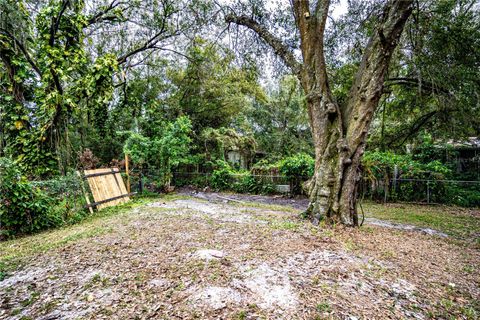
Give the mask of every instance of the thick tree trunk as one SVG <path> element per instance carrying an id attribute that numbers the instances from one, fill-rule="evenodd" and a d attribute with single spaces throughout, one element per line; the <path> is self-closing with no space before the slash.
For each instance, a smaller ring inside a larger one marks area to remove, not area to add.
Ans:
<path id="1" fill-rule="evenodd" d="M 313 65 L 318 66 L 314 74 L 306 72 L 301 75 L 300 79 L 307 96 L 314 99 L 308 99 L 308 106 L 315 149 L 315 172 L 310 184 L 310 203 L 307 212 L 316 225 L 321 219 L 326 219 L 331 222 L 352 226 L 358 226 L 357 201 L 360 176 L 360 163 L 364 150 L 368 131 L 383 90 L 384 78 L 388 68 L 392 54 L 397 45 L 405 24 L 411 12 L 411 1 L 405 0 L 392 0 L 386 6 L 376 31 L 370 40 L 367 46 L 353 85 L 350 91 L 348 103 L 340 108 L 331 97 L 323 59 L 323 47 L 319 46 L 313 52 L 310 48 L 314 45 L 305 45 L 303 54 L 305 62 L 314 61 Z M 301 39 L 313 39 L 308 27 L 303 26 L 305 35 Z M 304 10 L 299 3 L 297 17 Z M 301 31 L 303 25 L 299 24 Z"/>
<path id="2" fill-rule="evenodd" d="M 346 105 L 340 106 L 336 103 L 329 88 L 324 51 L 324 32 L 330 4 L 330 0 L 317 0 L 315 5 L 310 5 L 310 0 L 292 0 L 292 6 L 296 24 L 299 32 L 302 63 L 298 62 L 289 47 L 262 25 L 247 15 L 238 16 L 228 15 L 225 21 L 248 27 L 270 45 L 299 78 L 307 98 L 308 111 L 315 149 L 315 173 L 309 184 L 310 202 L 307 212 L 315 224 L 323 219 L 351 226 L 359 225 L 356 204 L 360 175 L 360 161 L 364 151 L 366 138 L 370 124 L 382 93 L 384 80 L 393 52 L 400 38 L 406 21 L 411 13 L 413 0 L 389 0 L 385 6 L 382 14 L 378 19 L 376 28 L 366 48 Z"/>
<path id="3" fill-rule="evenodd" d="M 317 118 L 315 127 L 322 130 L 313 130 L 313 136 L 315 151 L 315 172 L 309 184 L 310 204 L 307 211 L 314 224 L 318 224 L 321 220 L 325 219 L 331 222 L 354 226 L 358 225 L 358 217 L 356 207 L 358 184 L 360 177 L 360 159 L 364 150 L 365 141 L 363 140 L 356 146 L 350 145 L 342 133 L 341 120 L 338 114 L 333 109 L 333 102 L 329 102 L 330 109 L 322 107 L 322 102 L 311 102 L 310 109 L 324 109 Z M 322 122 L 320 126 L 318 122 Z"/>

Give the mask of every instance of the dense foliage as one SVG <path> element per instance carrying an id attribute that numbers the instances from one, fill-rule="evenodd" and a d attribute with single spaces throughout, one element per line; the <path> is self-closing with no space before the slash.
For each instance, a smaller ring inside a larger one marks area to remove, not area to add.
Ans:
<path id="1" fill-rule="evenodd" d="M 18 166 L 14 164 L 12 160 L 5 158 L 0 158 L 0 239 L 4 237 L 9 237 L 21 233 L 30 233 L 58 225 L 62 223 L 61 218 L 57 215 L 51 209 L 52 202 L 43 191 L 35 187 L 22 176 Z"/>
<path id="2" fill-rule="evenodd" d="M 77 174 L 73 172 L 47 180 L 37 181 L 28 180 L 21 172 L 21 166 L 7 158 L 0 158 L 0 238 L 7 238 L 36 232 L 57 226 L 75 223 L 83 219 L 87 214 L 84 190 L 84 182 Z"/>
<path id="3" fill-rule="evenodd" d="M 179 115 L 188 115 L 192 123 L 193 153 L 204 153 L 202 137 L 212 129 L 232 128 L 238 135 L 253 136 L 257 145 L 255 149 L 265 153 L 272 161 L 301 152 L 310 153 L 312 148 L 310 131 L 303 93 L 295 77 L 287 75 L 262 87 L 259 80 L 265 76 L 265 67 L 254 58 L 260 54 L 244 34 L 238 35 L 237 49 L 242 53 L 241 59 L 217 38 L 211 39 L 202 30 L 217 27 L 214 3 L 207 1 L 184 2 L 162 1 L 148 7 L 139 2 L 97 1 L 86 7 L 84 1 L 53 0 L 36 4 L 28 0 L 17 1 L 2 0 L 0 35 L 1 50 L 0 79 L 1 94 L 0 99 L 0 153 L 17 159 L 26 173 L 43 176 L 57 172 L 65 172 L 78 164 L 77 154 L 88 147 L 103 165 L 121 157 L 126 136 L 118 131 L 135 131 L 150 138 L 155 136 L 161 122 L 174 121 Z M 407 142 L 418 143 L 417 137 L 427 131 L 437 139 L 478 135 L 478 62 L 478 15 L 478 8 L 467 1 L 424 1 L 407 25 L 408 32 L 402 39 L 402 49 L 395 56 L 383 101 L 373 124 L 371 146 L 403 152 Z M 327 56 L 333 85 L 332 92 L 341 105 L 347 99 L 348 91 L 359 63 L 359 48 L 372 32 L 378 7 L 376 2 L 351 1 L 347 14 L 336 18 L 336 23 L 327 32 Z M 295 36 L 291 18 L 280 9 L 271 11 L 259 2 L 252 9 L 252 17 L 276 16 L 269 27 L 293 43 Z M 239 1 L 231 9 L 247 10 L 250 6 Z M 141 32 L 131 33 L 134 24 Z M 223 159 L 220 152 L 212 158 Z"/>
<path id="4" fill-rule="evenodd" d="M 411 155 L 400 155 L 389 152 L 381 152 L 375 151 L 366 153 L 363 160 L 364 180 L 364 192 L 367 196 L 371 196 L 375 199 L 384 201 L 385 200 L 393 201 L 397 200 L 454 204 L 464 206 L 480 206 L 480 184 L 476 183 L 464 183 L 453 180 L 448 180 L 454 178 L 454 173 L 448 164 L 444 164 L 437 160 L 433 160 L 428 162 L 421 162 Z M 422 158 L 418 152 L 416 158 Z"/>
<path id="5" fill-rule="evenodd" d="M 130 156 L 134 163 L 142 167 L 149 167 L 157 169 L 160 177 L 159 185 L 169 188 L 172 175 L 172 169 L 182 163 L 188 162 L 188 154 L 190 147 L 191 123 L 188 117 L 182 116 L 172 123 L 166 123 L 159 131 L 159 135 L 155 137 L 149 138 L 137 133 L 131 133 L 124 146 L 124 152 Z"/>
<path id="6" fill-rule="evenodd" d="M 217 161 L 216 166 L 217 168 L 212 172 L 209 183 L 210 183 L 211 187 L 217 190 L 226 190 L 244 193 L 269 194 L 275 193 L 276 189 L 273 181 L 266 179 L 263 177 L 257 177 L 248 171 L 242 170 L 235 170 L 227 163 L 223 161 Z"/>
<path id="7" fill-rule="evenodd" d="M 285 1 L 273 7 L 260 0 L 250 1 L 236 0 L 224 7 L 221 1 L 163 1 L 0 0 L 0 85 L 1 229 L 8 234 L 33 232 L 80 218 L 70 203 L 81 188 L 72 171 L 120 164 L 126 153 L 130 156 L 132 171 L 142 171 L 146 181 L 158 190 L 169 190 L 169 184 L 207 186 L 221 190 L 256 193 L 273 193 L 277 185 L 288 184 L 293 193 L 301 193 L 301 182 L 312 176 L 314 169 L 312 137 L 307 109 L 308 99 L 295 75 L 287 73 L 279 61 L 266 54 L 264 45 L 253 39 L 252 35 L 224 22 L 229 12 L 243 12 L 261 22 L 295 51 L 299 33 Z M 378 194 L 398 188 L 392 200 L 424 201 L 426 184 L 391 185 L 393 179 L 429 180 L 430 201 L 479 206 L 478 184 L 444 184 L 442 180 L 479 180 L 480 158 L 469 155 L 469 166 L 460 166 L 458 143 L 480 135 L 480 64 L 480 10 L 474 0 L 418 1 L 392 59 L 381 100 L 373 121 L 363 165 L 365 179 L 372 182 Z M 325 39 L 327 71 L 332 85 L 331 91 L 340 106 L 345 106 L 366 43 L 378 21 L 382 0 L 348 1 L 347 13 L 340 16 L 331 11 Z M 172 181 L 178 171 L 190 174 Z M 46 185 L 31 180 L 49 180 Z M 232 154 L 240 160 L 231 162 Z"/>
<path id="8" fill-rule="evenodd" d="M 394 178 L 401 179 L 426 179 L 443 180 L 449 178 L 451 174 L 451 170 L 447 166 L 436 160 L 427 163 L 423 163 L 413 159 L 411 155 L 401 155 L 388 152 L 381 152 L 376 151 L 372 152 L 367 152 L 364 157 L 363 162 L 365 177 L 380 180 L 385 179 L 389 180 Z"/>
<path id="9" fill-rule="evenodd" d="M 254 134 L 261 150 L 266 153 L 270 159 L 274 160 L 300 152 L 305 153 L 310 153 L 313 147 L 311 139 L 311 135 L 306 108 L 304 95 L 296 78 L 292 76 L 287 76 L 279 80 L 278 88 L 276 88 L 270 92 L 269 98 L 266 102 L 260 101 L 256 102 L 253 107 L 247 111 L 247 119 L 255 129 Z"/>

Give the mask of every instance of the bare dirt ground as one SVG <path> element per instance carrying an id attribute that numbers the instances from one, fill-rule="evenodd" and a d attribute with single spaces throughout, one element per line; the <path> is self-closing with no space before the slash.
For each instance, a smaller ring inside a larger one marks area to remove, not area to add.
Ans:
<path id="1" fill-rule="evenodd" d="M 70 229 L 54 231 L 12 242 L 0 247 L 0 254 L 13 255 L 32 243 L 57 242 L 47 249 L 23 254 L 22 261 L 0 284 L 0 319 L 263 319 L 456 319 L 477 319 L 480 311 L 480 277 L 477 269 L 480 264 L 480 250 L 474 245 L 439 236 L 369 224 L 357 230 L 322 226 L 318 228 L 298 218 L 299 208 L 246 201 L 251 199 L 232 201 L 220 198 L 198 197 L 177 196 L 159 199 L 124 209 L 122 213 L 106 216 Z"/>
<path id="2" fill-rule="evenodd" d="M 189 188 L 184 188 L 179 190 L 179 194 L 190 196 L 208 201 L 228 203 L 229 202 L 243 203 L 248 202 L 253 202 L 273 205 L 286 206 L 294 208 L 304 212 L 307 208 L 309 203 L 309 199 L 303 196 L 299 196 L 292 198 L 285 196 L 278 195 L 276 196 L 260 195 L 244 194 L 228 193 L 212 192 L 204 192 Z M 383 227 L 418 232 L 447 238 L 449 236 L 445 233 L 431 228 L 423 228 L 409 224 L 392 222 L 371 217 L 363 217 L 362 222 L 367 224 L 380 226 Z"/>

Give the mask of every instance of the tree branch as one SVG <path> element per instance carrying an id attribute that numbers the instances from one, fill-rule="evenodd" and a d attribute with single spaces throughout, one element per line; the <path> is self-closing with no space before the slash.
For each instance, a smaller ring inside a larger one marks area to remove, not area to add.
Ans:
<path id="1" fill-rule="evenodd" d="M 328 86 L 328 77 L 326 71 L 326 65 L 324 53 L 324 35 L 330 0 L 318 0 L 312 15 L 310 12 L 310 5 L 309 1 L 303 0 L 292 0 L 292 6 L 297 26 L 301 40 L 301 49 L 303 58 L 304 70 L 301 79 L 302 85 L 309 96 L 308 99 L 318 99 L 322 96 L 332 96 Z"/>
<path id="2" fill-rule="evenodd" d="M 164 11 L 163 10 L 162 24 L 160 30 L 152 37 L 148 40 L 140 47 L 129 52 L 118 58 L 117 57 L 117 61 L 119 65 L 125 63 L 129 57 L 144 51 L 154 49 L 158 49 L 157 44 L 159 42 L 176 36 L 181 32 L 178 30 L 167 34 L 167 22 L 170 17 L 178 11 L 168 11 L 166 6 L 163 7 Z"/>
<path id="3" fill-rule="evenodd" d="M 317 26 L 317 32 L 323 37 L 324 32 L 327 18 L 328 18 L 328 12 L 330 4 L 330 0 L 318 0 L 315 10 L 315 15 Z"/>
<path id="4" fill-rule="evenodd" d="M 353 85 L 350 91 L 348 103 L 344 108 L 343 112 L 345 121 L 343 126 L 347 127 L 347 134 L 348 138 L 354 145 L 361 141 L 368 131 L 371 119 L 383 91 L 385 78 L 389 65 L 391 57 L 399 41 L 405 24 L 412 11 L 412 6 L 413 0 L 390 0 L 385 6 L 376 30 L 370 39 L 364 54 Z"/>
<path id="5" fill-rule="evenodd" d="M 157 49 L 161 51 L 168 51 L 183 57 L 190 61 L 191 62 L 195 61 L 194 60 L 193 58 L 187 55 L 176 50 L 167 48 L 159 47 L 155 46 L 154 49 Z"/>
<path id="6" fill-rule="evenodd" d="M 6 36 L 13 40 L 23 54 L 28 63 L 29 63 L 34 70 L 40 77 L 41 79 L 42 75 L 41 72 L 37 65 L 36 64 L 30 56 L 24 45 L 12 34 L 6 30 L 2 28 L 0 28 L 0 33 L 2 33 Z"/>
<path id="7" fill-rule="evenodd" d="M 63 0 L 62 2 L 62 6 L 59 13 L 57 17 L 53 18 L 50 27 L 50 35 L 49 44 L 52 48 L 55 44 L 55 36 L 58 31 L 60 24 L 61 17 L 62 17 L 66 10 L 68 5 L 70 4 L 70 0 Z M 54 83 L 55 86 L 60 94 L 63 94 L 63 89 L 60 80 L 56 71 L 52 68 L 50 68 L 50 72 L 52 76 Z"/>
<path id="8" fill-rule="evenodd" d="M 395 78 L 390 78 L 386 80 L 386 86 L 398 85 L 402 85 L 408 87 L 418 87 L 420 84 L 420 89 L 430 93 L 442 93 L 452 97 L 452 94 L 447 88 L 443 87 L 439 87 L 432 83 L 424 81 L 425 80 L 420 81 L 416 78 L 397 77 Z"/>
<path id="9" fill-rule="evenodd" d="M 62 16 L 66 10 L 68 3 L 69 5 L 70 0 L 63 0 L 62 5 L 62 7 L 58 15 L 52 22 L 50 29 L 50 34 L 49 45 L 52 46 L 54 45 L 55 40 L 55 36 L 58 30 L 60 22 Z"/>
<path id="10" fill-rule="evenodd" d="M 125 63 L 129 57 L 133 56 L 141 52 L 148 50 L 154 49 L 158 49 L 160 48 L 155 45 L 159 42 L 175 36 L 177 34 L 171 34 L 163 36 L 165 37 L 160 37 L 164 31 L 162 30 L 155 35 L 144 43 L 141 47 L 135 49 L 117 58 L 117 61 L 119 65 Z"/>
<path id="11" fill-rule="evenodd" d="M 238 16 L 230 14 L 225 17 L 226 22 L 244 26 L 255 32 L 260 38 L 273 48 L 274 52 L 284 61 L 286 65 L 292 69 L 293 73 L 298 74 L 300 73 L 302 66 L 297 60 L 292 52 L 288 46 L 275 36 L 265 27 L 261 25 L 256 21 L 250 17 L 244 15 Z"/>
<path id="12" fill-rule="evenodd" d="M 312 66 L 310 59 L 313 55 L 314 50 L 311 50 L 310 42 L 305 40 L 309 38 L 309 22 L 311 18 L 309 10 L 309 0 L 292 0 L 292 6 L 296 24 L 301 39 L 300 44 L 301 49 L 303 58 L 303 62 L 305 66 Z"/>
<path id="13" fill-rule="evenodd" d="M 108 15 L 109 13 L 119 6 L 123 4 L 127 4 L 129 2 L 125 2 L 114 0 L 105 8 L 105 9 L 98 12 L 89 18 L 87 24 L 88 26 L 99 22 L 106 21 L 115 21 L 118 17 L 115 15 Z"/>
<path id="14" fill-rule="evenodd" d="M 408 139 L 414 135 L 423 127 L 435 116 L 440 112 L 436 110 L 427 113 L 421 116 L 415 120 L 410 124 L 408 129 L 404 127 L 400 130 L 401 134 L 395 136 L 390 138 L 390 141 L 386 144 L 390 147 L 398 147 L 404 145 Z"/>

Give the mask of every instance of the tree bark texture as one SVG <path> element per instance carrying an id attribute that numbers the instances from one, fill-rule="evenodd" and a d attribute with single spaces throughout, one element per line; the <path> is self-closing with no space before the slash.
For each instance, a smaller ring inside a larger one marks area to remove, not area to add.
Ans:
<path id="1" fill-rule="evenodd" d="M 406 22 L 411 13 L 413 0 L 392 0 L 388 1 L 378 22 L 376 29 L 367 46 L 357 73 L 346 104 L 342 106 L 338 105 L 332 95 L 329 85 L 324 54 L 324 33 L 330 0 L 320 0 L 313 6 L 306 0 L 292 0 L 292 7 L 300 37 L 300 45 L 303 62 L 298 62 L 288 46 L 249 16 L 227 15 L 226 21 L 247 27 L 257 33 L 292 70 L 298 77 L 306 95 L 309 117 L 315 149 L 315 168 L 314 175 L 309 183 L 310 202 L 307 212 L 315 224 L 324 218 L 330 222 L 353 226 L 358 226 L 358 215 L 356 205 L 360 175 L 360 163 L 365 147 L 368 130 L 383 90 L 384 80 L 393 52 L 397 45 Z"/>

